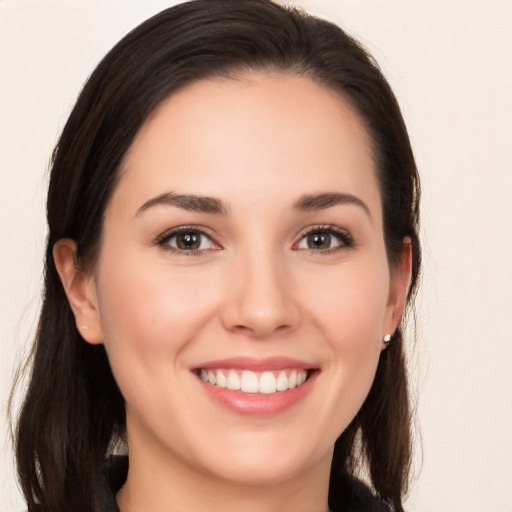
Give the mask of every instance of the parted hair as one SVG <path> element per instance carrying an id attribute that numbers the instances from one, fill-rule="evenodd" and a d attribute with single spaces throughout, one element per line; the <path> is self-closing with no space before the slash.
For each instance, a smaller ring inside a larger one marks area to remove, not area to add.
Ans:
<path id="1" fill-rule="evenodd" d="M 399 263 L 404 237 L 410 237 L 413 255 L 412 281 L 407 300 L 412 301 L 420 269 L 420 248 L 418 239 L 419 181 L 409 138 L 396 98 L 373 58 L 359 43 L 336 25 L 291 7 L 285 7 L 268 0 L 195 0 L 164 10 L 128 33 L 102 60 L 83 87 L 52 155 L 47 207 L 49 233 L 45 264 L 43 302 L 32 354 L 28 386 L 15 428 L 15 446 L 19 479 L 30 512 L 101 512 L 100 497 L 106 485 L 102 466 L 116 440 L 122 438 L 126 430 L 124 400 L 112 374 L 104 347 L 85 343 L 78 331 L 52 256 L 53 243 L 62 238 L 73 238 L 77 244 L 77 261 L 82 266 L 94 265 L 100 244 L 105 210 L 118 180 L 122 162 L 143 123 L 165 98 L 194 81 L 220 76 L 237 76 L 257 69 L 305 76 L 347 99 L 361 119 L 369 135 L 382 200 L 385 243 L 390 267 Z M 399 511 L 408 486 L 411 454 L 411 414 L 401 326 L 386 349 L 381 354 L 374 382 L 361 409 L 336 442 L 331 473 L 329 497 L 331 505 L 342 495 L 354 475 L 366 474 L 373 491 Z"/>

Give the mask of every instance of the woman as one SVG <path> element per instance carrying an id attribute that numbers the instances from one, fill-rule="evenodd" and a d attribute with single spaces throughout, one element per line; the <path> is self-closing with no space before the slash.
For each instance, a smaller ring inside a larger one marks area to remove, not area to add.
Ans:
<path id="1" fill-rule="evenodd" d="M 251 510 L 337 511 L 402 510 L 410 457 L 410 418 L 400 325 L 405 306 L 413 294 L 419 271 L 418 216 L 419 184 L 409 140 L 396 100 L 374 62 L 356 42 L 332 24 L 264 0 L 198 0 L 163 11 L 131 32 L 105 57 L 86 84 L 60 138 L 53 157 L 48 200 L 49 231 L 44 301 L 37 335 L 31 379 L 17 429 L 17 457 L 20 480 L 30 511 Z M 117 455 L 126 444 L 128 457 Z M 367 474 L 368 487 L 357 478 Z"/>

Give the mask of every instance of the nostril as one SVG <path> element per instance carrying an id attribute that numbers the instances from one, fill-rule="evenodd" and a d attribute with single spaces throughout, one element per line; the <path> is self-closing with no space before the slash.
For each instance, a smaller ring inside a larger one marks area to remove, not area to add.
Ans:
<path id="1" fill-rule="evenodd" d="M 293 329 L 298 324 L 299 316 L 298 306 L 295 302 L 295 298 L 290 295 L 286 286 L 279 277 L 273 274 L 263 273 L 249 280 L 236 280 L 234 285 L 225 296 L 220 312 L 221 320 L 225 328 L 229 331 L 252 336 L 258 338 L 265 338 L 277 333 L 281 334 Z"/>
<path id="2" fill-rule="evenodd" d="M 276 334 L 283 334 L 293 329 L 292 325 L 286 324 L 278 324 L 276 327 L 275 323 L 269 322 L 264 322 L 260 321 L 248 323 L 248 325 L 241 324 L 237 324 L 228 329 L 228 330 L 256 338 L 265 338 L 270 337 Z"/>

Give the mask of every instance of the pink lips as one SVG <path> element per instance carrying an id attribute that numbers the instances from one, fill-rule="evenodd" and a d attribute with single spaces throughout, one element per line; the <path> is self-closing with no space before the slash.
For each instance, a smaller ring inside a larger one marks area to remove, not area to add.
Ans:
<path id="1" fill-rule="evenodd" d="M 197 375 L 200 370 L 230 369 L 243 371 L 248 370 L 254 372 L 275 371 L 291 369 L 299 369 L 308 370 L 309 377 L 303 384 L 292 389 L 271 394 L 247 393 L 218 387 L 203 381 L 198 375 L 197 380 L 209 397 L 218 403 L 236 413 L 245 415 L 264 416 L 274 415 L 283 412 L 302 400 L 311 389 L 319 373 L 318 369 L 312 365 L 300 360 L 284 357 L 273 357 L 261 359 L 246 357 L 232 358 L 206 362 L 195 367 L 191 370 Z"/>
<path id="2" fill-rule="evenodd" d="M 255 371 L 273 371 L 282 370 L 290 368 L 307 369 L 312 369 L 314 366 L 303 361 L 296 359 L 285 357 L 271 357 L 262 359 L 258 359 L 247 357 L 237 357 L 213 361 L 209 361 L 197 366 L 196 369 L 214 369 L 219 368 L 248 370 Z"/>

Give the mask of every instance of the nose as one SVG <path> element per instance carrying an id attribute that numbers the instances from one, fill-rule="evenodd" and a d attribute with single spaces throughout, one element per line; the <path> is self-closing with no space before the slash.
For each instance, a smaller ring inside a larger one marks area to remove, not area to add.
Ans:
<path id="1" fill-rule="evenodd" d="M 256 339 L 263 339 L 295 329 L 298 324 L 300 316 L 292 279 L 285 262 L 268 252 L 259 251 L 244 257 L 238 257 L 234 266 L 230 270 L 226 283 L 227 290 L 221 313 L 221 319 L 224 326 L 228 331 L 241 333 Z"/>

